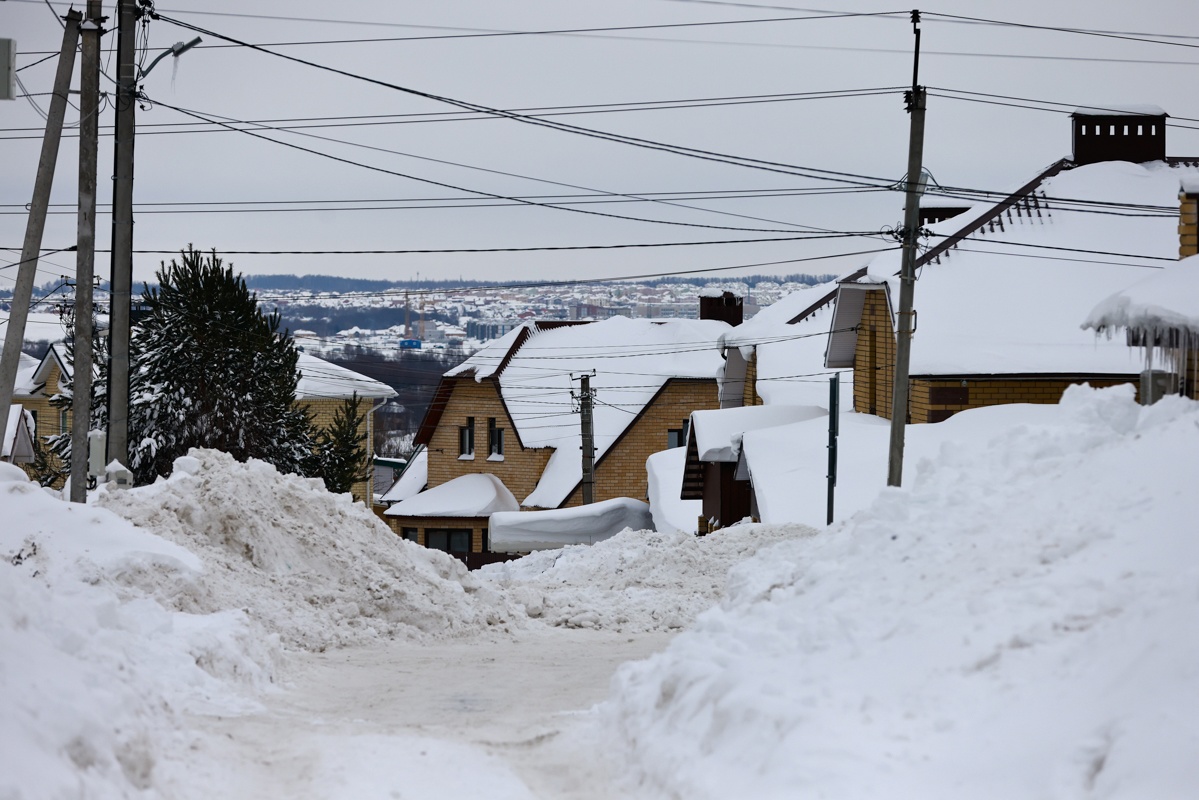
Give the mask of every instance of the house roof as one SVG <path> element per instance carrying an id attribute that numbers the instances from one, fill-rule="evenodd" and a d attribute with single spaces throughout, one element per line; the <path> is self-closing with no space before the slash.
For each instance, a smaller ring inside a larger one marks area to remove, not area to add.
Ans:
<path id="1" fill-rule="evenodd" d="M 1100 301 L 1091 311 L 1082 324 L 1082 328 L 1110 332 L 1114 329 L 1124 328 L 1156 333 L 1181 328 L 1199 337 L 1199 256 L 1191 256 L 1152 274 Z"/>
<path id="2" fill-rule="evenodd" d="M 300 375 L 296 393 L 297 399 L 350 398 L 355 392 L 359 397 L 372 398 L 388 398 L 396 396 L 397 392 L 389 386 L 366 376 L 301 351 L 296 365 Z"/>
<path id="3" fill-rule="evenodd" d="M 485 517 L 496 511 L 519 511 L 519 505 L 512 494 L 498 477 L 487 473 L 473 473 L 458 477 L 392 505 L 385 512 L 386 516 L 407 517 Z"/>
<path id="4" fill-rule="evenodd" d="M 593 416 L 597 465 L 670 379 L 720 379 L 725 363 L 715 345 L 719 336 L 730 328 L 727 323 L 711 320 L 671 320 L 662 322 L 615 317 L 600 321 L 571 324 L 526 323 L 445 374 L 447 378 L 495 379 L 522 447 L 554 449 L 534 491 L 522 501 L 525 506 L 557 508 L 581 481 L 579 416 L 571 410 L 578 381 L 570 376 L 595 370 L 590 384 L 596 396 Z M 422 438 L 431 433 L 453 388 L 444 381 L 422 428 Z M 680 410 L 680 423 L 687 411 Z"/>
<path id="5" fill-rule="evenodd" d="M 8 418 L 4 439 L 0 446 L 0 457 L 12 463 L 28 463 L 33 461 L 34 455 L 33 439 L 34 431 L 34 423 L 31 413 L 24 410 L 20 404 L 12 404 L 9 409 Z"/>
<path id="6" fill-rule="evenodd" d="M 746 432 L 827 416 L 828 409 L 818 406 L 763 405 L 692 411 L 689 438 L 695 439 L 695 457 L 702 462 L 737 462 L 742 438 Z"/>
<path id="7" fill-rule="evenodd" d="M 1199 174 L 1199 166 L 1187 159 L 1143 163 L 1101 162 L 1073 168 L 1061 161 L 987 211 L 975 211 L 929 227 L 943 241 L 920 258 L 915 297 L 917 328 L 912 342 L 911 375 L 1073 374 L 1078 375 L 1125 375 L 1140 371 L 1123 342 L 1099 341 L 1078 326 L 1097 302 L 1174 260 L 1177 252 L 1177 198 L 1180 179 Z M 889 251 L 872 260 L 866 278 L 842 287 L 839 303 L 860 287 L 884 281 L 895 295 L 901 254 Z M 830 342 L 829 366 L 842 363 L 834 335 Z M 836 328 L 850 328 L 856 323 L 851 313 L 835 317 Z"/>
<path id="8" fill-rule="evenodd" d="M 752 318 L 721 336 L 720 345 L 726 348 L 738 347 L 746 360 L 753 354 L 756 359 L 756 391 L 767 405 L 828 405 L 828 375 L 823 364 L 838 283 L 830 282 L 792 293 L 763 308 Z M 852 372 L 845 372 L 842 377 L 842 390 L 852 392 Z M 863 267 L 848 277 L 861 276 L 866 272 Z"/>

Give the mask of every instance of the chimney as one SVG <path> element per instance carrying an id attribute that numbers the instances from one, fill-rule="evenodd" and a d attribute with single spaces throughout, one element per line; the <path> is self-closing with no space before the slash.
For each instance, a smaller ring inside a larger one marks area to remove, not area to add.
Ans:
<path id="1" fill-rule="evenodd" d="M 739 325 L 743 320 L 743 299 L 728 291 L 710 290 L 704 290 L 699 296 L 699 319 L 704 320 L 718 320 L 726 322 L 733 326 Z"/>
<path id="2" fill-rule="evenodd" d="M 1179 196 L 1180 202 L 1180 215 L 1178 228 L 1180 245 L 1179 252 L 1180 259 L 1199 254 L 1199 178 L 1188 177 L 1183 179 Z"/>
<path id="3" fill-rule="evenodd" d="M 1108 108 L 1079 108 L 1072 114 L 1073 130 L 1073 160 L 1077 166 L 1106 161 L 1126 161 L 1136 163 L 1164 160 L 1166 156 L 1166 111 L 1154 106 L 1120 106 Z"/>

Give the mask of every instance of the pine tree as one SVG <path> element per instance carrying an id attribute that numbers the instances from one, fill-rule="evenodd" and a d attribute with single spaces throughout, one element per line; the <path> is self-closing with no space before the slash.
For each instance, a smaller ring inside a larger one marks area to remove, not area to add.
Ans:
<path id="1" fill-rule="evenodd" d="M 335 410 L 331 425 L 318 434 L 319 473 L 330 492 L 343 493 L 351 491 L 353 484 L 368 479 L 371 466 L 367 458 L 365 416 L 361 409 L 361 398 L 355 393 L 352 397 L 344 400 L 342 406 Z"/>
<path id="2" fill-rule="evenodd" d="M 279 313 L 263 314 L 245 282 L 213 252 L 204 254 L 190 246 L 181 253 L 181 261 L 163 265 L 157 273 L 158 286 L 142 293 L 147 312 L 135 327 L 130 349 L 131 375 L 129 428 L 130 466 L 139 484 L 169 473 L 174 460 L 192 447 L 214 448 L 240 459 L 259 458 L 286 472 L 312 473 L 315 442 L 309 413 L 295 405 L 298 351 L 287 330 L 281 330 Z"/>

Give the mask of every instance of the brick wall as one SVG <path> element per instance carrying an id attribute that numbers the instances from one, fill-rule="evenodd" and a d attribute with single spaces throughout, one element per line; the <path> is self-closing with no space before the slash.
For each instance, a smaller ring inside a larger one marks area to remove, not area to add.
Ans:
<path id="1" fill-rule="evenodd" d="M 1189 256 L 1199 254 L 1199 194 L 1187 193 L 1179 194 L 1180 204 L 1180 216 L 1178 229 L 1180 240 L 1179 258 L 1185 258 Z"/>
<path id="2" fill-rule="evenodd" d="M 397 535 L 402 536 L 405 528 L 415 528 L 417 532 L 417 543 L 426 547 L 426 530 L 431 529 L 468 529 L 472 531 L 470 552 L 475 553 L 485 552 L 486 533 L 488 528 L 488 519 L 484 517 L 386 517 L 389 526 Z"/>
<path id="3" fill-rule="evenodd" d="M 742 402 L 742 406 L 762 405 L 764 402 L 757 391 L 757 355 L 756 347 L 754 352 L 750 357 L 747 363 Z"/>
<path id="4" fill-rule="evenodd" d="M 911 385 L 910 406 L 911 422 L 915 423 L 940 421 L 959 411 L 975 408 L 1013 403 L 1029 403 L 1052 404 L 1058 403 L 1067 386 L 1086 383 L 1099 389 L 1130 382 L 1137 385 L 1137 377 L 1129 376 L 1125 378 L 1035 378 L 1023 377 L 1010 379 L 966 380 L 935 380 L 914 378 Z"/>
<path id="5" fill-rule="evenodd" d="M 454 379 L 453 388 L 439 422 L 428 444 L 428 486 L 434 487 L 466 474 L 489 473 L 498 476 L 519 501 L 533 491 L 553 451 L 549 448 L 527 449 L 521 447 L 500 398 L 496 382 L 489 380 L 478 383 L 471 378 Z M 475 451 L 473 460 L 459 459 L 458 427 L 465 425 L 468 417 L 475 417 Z M 488 461 L 488 418 L 495 418 L 498 426 L 504 430 L 504 461 Z"/>
<path id="6" fill-rule="evenodd" d="M 854 385 L 853 408 L 860 413 L 873 414 L 890 419 L 892 404 L 892 391 L 895 356 L 895 336 L 885 291 L 880 290 L 866 291 L 857 337 L 854 361 Z"/>
<path id="7" fill-rule="evenodd" d="M 651 454 L 667 449 L 669 430 L 681 428 L 692 411 L 719 408 L 717 382 L 713 379 L 670 379 L 642 414 L 596 465 L 594 501 L 623 497 L 645 500 L 648 495 L 646 461 Z M 581 485 L 570 494 L 563 506 L 577 506 L 582 504 Z"/>
<path id="8" fill-rule="evenodd" d="M 309 409 L 314 425 L 320 430 L 332 425 L 335 412 L 343 406 L 344 398 L 312 398 L 297 401 L 297 405 L 305 406 Z M 359 408 L 365 415 L 363 422 L 358 431 L 366 434 L 367 461 L 369 465 L 373 457 L 373 415 L 369 412 L 374 403 L 371 398 L 361 398 Z M 350 491 L 355 501 L 364 501 L 369 507 L 372 503 L 374 489 L 373 482 L 373 470 L 367 470 L 367 479 L 353 484 Z"/>

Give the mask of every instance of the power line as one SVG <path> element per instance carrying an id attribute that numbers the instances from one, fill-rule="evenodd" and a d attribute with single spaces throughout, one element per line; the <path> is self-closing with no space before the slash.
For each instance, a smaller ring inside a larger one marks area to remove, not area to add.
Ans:
<path id="1" fill-rule="evenodd" d="M 933 12 L 925 12 L 929 17 L 991 25 L 1067 33 L 1164 45 L 1169 46 L 1192 48 L 1199 48 L 1199 44 L 1192 44 L 1187 42 L 1167 41 L 1129 34 L 1113 32 L 1103 32 L 1094 30 L 1033 24 Z"/>

